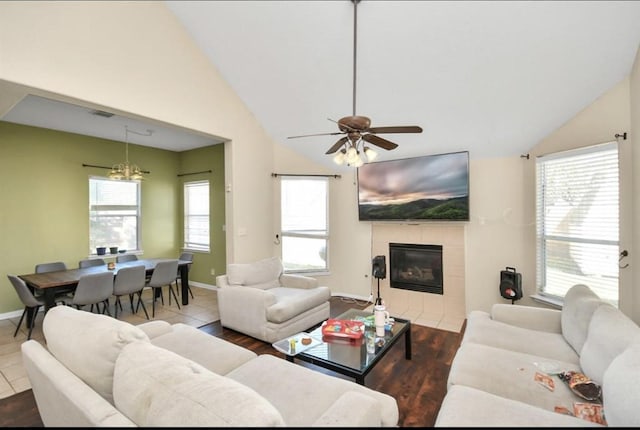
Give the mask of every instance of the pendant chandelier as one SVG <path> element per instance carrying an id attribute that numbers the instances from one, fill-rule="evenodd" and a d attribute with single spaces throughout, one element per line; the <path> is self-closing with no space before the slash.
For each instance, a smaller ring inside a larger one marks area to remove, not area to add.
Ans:
<path id="1" fill-rule="evenodd" d="M 129 132 L 147 136 L 151 136 L 153 132 L 152 130 L 147 130 L 147 134 L 138 133 L 133 131 L 129 131 L 127 126 L 125 124 L 125 163 L 114 164 L 108 176 L 110 179 L 121 180 L 144 180 L 144 178 L 141 169 L 135 164 L 129 163 L 128 150 L 128 136 Z"/>

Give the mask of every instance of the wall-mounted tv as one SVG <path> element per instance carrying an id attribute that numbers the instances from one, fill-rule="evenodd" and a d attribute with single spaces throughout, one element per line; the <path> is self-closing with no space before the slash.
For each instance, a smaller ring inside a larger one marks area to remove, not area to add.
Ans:
<path id="1" fill-rule="evenodd" d="M 369 163 L 363 165 L 357 169 L 359 221 L 469 221 L 469 151 L 457 152 Z"/>

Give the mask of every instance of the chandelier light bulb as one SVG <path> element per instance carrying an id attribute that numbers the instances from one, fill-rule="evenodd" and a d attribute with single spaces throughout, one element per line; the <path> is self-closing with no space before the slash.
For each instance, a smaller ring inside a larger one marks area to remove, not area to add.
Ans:
<path id="1" fill-rule="evenodd" d="M 377 152 L 372 149 L 368 147 L 365 147 L 364 149 L 364 153 L 366 156 L 367 157 L 367 161 L 370 162 L 374 161 L 377 157 L 378 156 Z"/>
<path id="2" fill-rule="evenodd" d="M 347 150 L 346 155 L 346 159 L 349 164 L 354 164 L 359 157 L 359 155 L 357 149 L 353 146 L 352 146 Z"/>
<path id="3" fill-rule="evenodd" d="M 345 155 L 346 151 L 343 149 L 342 148 L 333 158 L 333 160 L 336 164 L 341 165 L 344 163 L 345 159 Z"/>

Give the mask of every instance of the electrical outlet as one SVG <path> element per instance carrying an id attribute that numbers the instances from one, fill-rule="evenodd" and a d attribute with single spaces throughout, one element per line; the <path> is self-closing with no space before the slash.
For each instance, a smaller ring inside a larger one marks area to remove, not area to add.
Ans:
<path id="1" fill-rule="evenodd" d="M 215 269 L 213 268 L 212 267 L 210 272 L 212 276 L 215 276 Z"/>

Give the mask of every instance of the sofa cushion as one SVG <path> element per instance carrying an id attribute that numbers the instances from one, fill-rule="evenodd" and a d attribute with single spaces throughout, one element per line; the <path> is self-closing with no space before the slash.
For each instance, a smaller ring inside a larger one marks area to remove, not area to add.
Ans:
<path id="1" fill-rule="evenodd" d="M 227 269 L 227 276 L 230 285 L 238 285 L 251 286 L 255 288 L 267 289 L 279 286 L 279 277 L 283 270 L 282 261 L 277 257 L 273 257 L 250 263 L 242 263 L 228 264 Z"/>
<path id="2" fill-rule="evenodd" d="M 579 356 L 567 342 L 562 334 L 528 329 L 494 320 L 486 311 L 471 311 L 469 315 L 462 343 L 472 342 L 505 349 L 572 363 L 579 364 Z"/>
<path id="3" fill-rule="evenodd" d="M 284 288 L 280 287 L 268 290 L 276 297 L 276 303 L 269 306 L 266 310 L 266 317 L 269 322 L 280 323 L 287 321 L 296 316 L 301 314 L 306 311 L 329 301 L 331 296 L 330 288 L 322 286 L 311 289 Z"/>
<path id="4" fill-rule="evenodd" d="M 525 427 L 529 428 L 542 427 L 600 427 L 600 425 L 578 418 L 536 407 L 525 403 L 502 397 L 480 390 L 462 385 L 456 385 L 450 387 L 440 407 L 434 427 L 474 428 L 479 427 L 499 428 L 508 427 Z"/>
<path id="5" fill-rule="evenodd" d="M 133 325 L 108 316 L 75 309 L 68 306 L 56 306 L 46 313 L 43 324 L 43 329 L 48 350 L 67 368 L 91 387 L 109 402 L 113 403 L 112 387 L 115 362 L 122 349 L 131 342 L 140 341 L 150 342 L 148 336 L 141 330 Z"/>
<path id="6" fill-rule="evenodd" d="M 452 362 L 448 380 L 448 387 L 455 385 L 465 385 L 503 397 L 539 407 L 552 412 L 556 406 L 564 406 L 571 409 L 574 401 L 583 401 L 569 389 L 568 385 L 562 382 L 559 378 L 553 377 L 555 388 L 551 391 L 534 380 L 535 372 L 548 373 L 569 370 L 580 370 L 578 365 L 549 359 L 530 354 L 511 351 L 484 345 L 467 342 L 460 346 Z"/>
<path id="7" fill-rule="evenodd" d="M 562 309 L 561 318 L 562 334 L 570 346 L 579 354 L 580 354 L 587 336 L 589 324 L 593 314 L 597 307 L 604 303 L 590 288 L 582 284 L 578 284 L 570 288 L 565 295 Z"/>
<path id="8" fill-rule="evenodd" d="M 397 426 L 399 415 L 396 399 L 388 395 L 337 377 L 327 377 L 327 375 L 267 354 L 263 354 L 230 372 L 227 376 L 252 389 L 259 393 L 279 410 L 288 426 L 299 427 L 306 427 L 318 422 L 326 422 L 326 416 L 322 418 L 325 413 L 344 393 L 354 391 L 372 398 L 376 401 L 381 421 L 378 425 L 387 426 Z M 363 414 L 368 412 L 368 406 L 361 409 L 355 408 L 352 414 Z M 352 417 L 351 422 L 358 420 L 358 417 Z"/>
<path id="9" fill-rule="evenodd" d="M 198 329 L 182 323 L 177 323 L 172 326 L 172 331 L 151 339 L 151 343 L 194 361 L 211 371 L 220 375 L 224 375 L 233 369 L 257 356 L 255 352 L 205 333 Z"/>
<path id="10" fill-rule="evenodd" d="M 595 310 L 589 326 L 588 335 L 581 353 L 580 362 L 583 372 L 596 383 L 602 385 L 605 371 L 612 361 L 630 345 L 640 339 L 640 328 L 618 309 L 608 304 L 603 304 Z"/>
<path id="11" fill-rule="evenodd" d="M 283 426 L 284 422 L 278 411 L 266 400 L 251 389 L 231 379 L 215 374 L 196 363 L 172 352 L 148 343 L 138 342 L 126 346 L 116 361 L 114 380 L 114 399 L 116 407 L 138 425 L 148 427 L 260 427 Z"/>
<path id="12" fill-rule="evenodd" d="M 612 427 L 640 427 L 640 414 L 637 409 L 640 404 L 640 362 L 640 343 L 635 343 L 614 359 L 604 374 L 603 393 L 603 403 L 607 424 Z"/>

